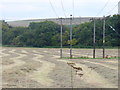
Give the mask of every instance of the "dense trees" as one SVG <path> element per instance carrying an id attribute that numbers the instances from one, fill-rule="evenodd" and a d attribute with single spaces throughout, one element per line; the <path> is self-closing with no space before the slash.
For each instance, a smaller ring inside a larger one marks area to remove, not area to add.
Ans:
<path id="1" fill-rule="evenodd" d="M 105 45 L 108 46 L 116 46 L 120 45 L 118 42 L 119 38 L 120 38 L 115 31 L 112 30 L 109 25 L 111 25 L 119 34 L 120 32 L 120 15 L 113 15 L 112 17 L 110 16 L 106 17 L 106 23 L 105 38 L 106 36 L 105 41 L 106 39 Z M 78 45 L 81 46 L 92 46 L 93 42 L 92 44 L 93 40 L 93 21 L 86 23 L 76 26 L 73 31 L 74 37 L 75 38 L 78 40 Z M 96 23 L 96 45 L 98 46 L 102 46 L 103 32 L 103 19 L 99 19 L 95 21 Z"/>
<path id="2" fill-rule="evenodd" d="M 59 25 L 55 23 L 50 21 L 40 22 L 34 22 L 30 23 L 29 27 L 25 28 L 26 27 L 12 27 L 8 25 L 4 20 L 2 23 L 2 37 L 3 45 L 21 46 L 38 47 L 55 46 L 60 46 L 60 25 Z M 93 21 L 89 22 L 74 26 L 73 29 L 73 37 L 72 44 L 75 46 L 84 46 L 82 47 L 92 46 L 93 38 Z M 118 33 L 120 33 L 120 15 L 115 15 L 113 16 L 108 16 L 106 19 L 106 41 L 105 45 L 108 46 L 118 46 L 119 43 L 118 42 L 119 37 L 118 37 L 117 33 L 112 30 L 109 26 L 109 25 L 113 26 Z M 96 45 L 98 46 L 102 46 L 102 40 L 103 24 L 103 20 L 101 19 L 97 20 L 96 21 Z M 65 46 L 69 46 L 70 43 L 69 38 L 69 27 L 67 26 L 63 26 L 63 45 Z"/>

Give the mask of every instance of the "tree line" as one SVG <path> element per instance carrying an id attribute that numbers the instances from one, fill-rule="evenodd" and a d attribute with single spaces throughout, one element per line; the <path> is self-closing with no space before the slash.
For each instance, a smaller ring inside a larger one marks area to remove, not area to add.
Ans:
<path id="1" fill-rule="evenodd" d="M 2 21 L 2 44 L 5 45 L 11 46 L 26 47 L 60 47 L 60 25 L 55 23 L 51 21 L 38 22 L 34 22 L 30 23 L 28 27 L 13 27 L 8 25 L 7 23 L 8 22 Z M 91 21 L 78 25 L 74 25 L 73 28 L 73 38 L 72 43 L 74 47 L 89 47 L 93 45 L 93 21 Z M 115 15 L 111 16 L 107 16 L 106 19 L 105 42 L 105 46 L 113 47 L 118 46 L 120 45 L 118 42 L 119 38 L 118 34 L 115 32 L 118 32 L 119 34 L 120 32 L 120 15 Z M 101 45 L 102 47 L 103 35 L 102 37 L 103 29 L 103 19 L 98 19 L 94 22 L 96 22 L 96 46 L 100 47 Z M 68 26 L 63 25 L 63 46 L 68 47 L 70 43 L 69 36 L 70 27 Z M 110 25 L 117 31 L 114 31 L 108 26 Z"/>

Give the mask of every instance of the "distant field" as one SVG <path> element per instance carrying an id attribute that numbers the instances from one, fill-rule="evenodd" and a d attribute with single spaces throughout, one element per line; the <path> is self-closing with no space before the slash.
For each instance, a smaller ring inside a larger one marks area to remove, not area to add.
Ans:
<path id="1" fill-rule="evenodd" d="M 0 51 L 1 51 L 2 57 L 2 67 L 3 65 L 2 72 L 2 81 L 3 79 L 2 87 L 5 88 L 72 88 L 70 87 L 77 88 L 117 88 L 118 86 L 118 60 L 116 59 L 60 59 L 60 57 L 59 48 L 21 48 L 7 47 L 3 47 Z M 73 57 L 82 57 L 80 56 L 92 57 L 92 49 L 73 49 Z M 106 55 L 113 56 L 118 56 L 118 50 L 116 49 L 106 49 Z M 63 50 L 63 57 L 69 57 L 69 49 L 65 48 Z M 101 56 L 102 58 L 102 49 L 97 49 L 96 52 L 96 57 L 100 58 Z"/>

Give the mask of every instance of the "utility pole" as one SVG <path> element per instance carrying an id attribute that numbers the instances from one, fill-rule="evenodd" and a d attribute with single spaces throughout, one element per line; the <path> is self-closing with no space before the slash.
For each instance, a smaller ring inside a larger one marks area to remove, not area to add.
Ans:
<path id="1" fill-rule="evenodd" d="M 103 22 L 103 58 L 105 58 L 105 44 L 104 46 L 105 42 L 105 24 L 106 24 L 105 20 L 105 16 L 104 15 Z"/>
<path id="2" fill-rule="evenodd" d="M 70 15 L 70 58 L 72 58 L 72 15 Z"/>
<path id="3" fill-rule="evenodd" d="M 62 58 L 62 33 L 63 29 L 62 31 L 63 27 L 62 22 L 62 18 L 60 18 L 61 24 L 61 36 L 60 34 L 61 38 L 61 43 L 60 54 L 60 58 Z"/>
<path id="4" fill-rule="evenodd" d="M 95 43 L 96 33 L 95 35 L 96 28 L 95 17 L 94 19 L 94 26 L 93 35 L 94 33 L 93 40 L 93 58 L 95 58 L 95 51 L 96 41 Z"/>

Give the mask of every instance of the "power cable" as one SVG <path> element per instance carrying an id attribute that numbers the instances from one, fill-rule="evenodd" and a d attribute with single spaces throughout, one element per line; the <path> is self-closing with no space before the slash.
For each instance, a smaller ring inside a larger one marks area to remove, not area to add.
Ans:
<path id="1" fill-rule="evenodd" d="M 119 4 L 116 4 L 110 11 L 105 14 L 105 16 L 112 12 L 117 6 Z"/>
<path id="2" fill-rule="evenodd" d="M 108 24 L 111 29 L 115 32 L 116 32 L 119 37 L 120 37 L 120 34 L 114 29 L 116 28 L 114 28 L 110 25 Z"/>
<path id="3" fill-rule="evenodd" d="M 98 16 L 105 8 L 108 4 L 110 0 L 108 0 L 105 4 L 103 8 L 98 12 L 96 16 Z"/>
<path id="4" fill-rule="evenodd" d="M 67 18 L 64 7 L 62 0 L 61 0 L 61 4 L 62 8 L 65 18 Z"/>
<path id="5" fill-rule="evenodd" d="M 55 9 L 51 1 L 52 0 L 49 0 L 49 2 L 53 11 L 58 18 L 59 18 L 58 14 L 57 14 Z"/>

